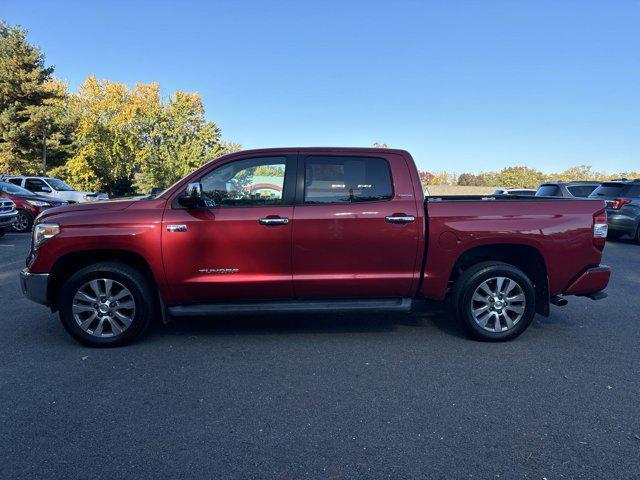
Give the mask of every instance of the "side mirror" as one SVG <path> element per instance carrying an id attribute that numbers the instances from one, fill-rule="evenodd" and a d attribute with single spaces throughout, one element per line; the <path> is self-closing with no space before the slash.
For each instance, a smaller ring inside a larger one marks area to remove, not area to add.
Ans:
<path id="1" fill-rule="evenodd" d="M 202 193 L 202 185 L 198 182 L 196 182 L 187 184 L 186 195 L 179 197 L 178 201 L 180 205 L 186 208 L 191 209 L 198 209 L 207 208 L 207 204 L 204 199 Z"/>
<path id="2" fill-rule="evenodd" d="M 43 186 L 39 189 L 43 192 L 46 192 L 51 193 L 52 191 L 53 190 L 49 187 L 47 186 Z"/>

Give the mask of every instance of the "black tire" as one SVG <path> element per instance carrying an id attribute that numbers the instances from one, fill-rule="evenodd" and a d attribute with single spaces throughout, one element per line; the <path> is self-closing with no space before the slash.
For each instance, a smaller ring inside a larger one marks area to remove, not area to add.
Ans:
<path id="1" fill-rule="evenodd" d="M 6 231 L 6 229 L 0 229 L 0 238 L 1 238 L 5 235 Z"/>
<path id="2" fill-rule="evenodd" d="M 33 226 L 34 218 L 30 213 L 23 209 L 17 209 L 18 215 L 16 221 L 12 227 L 14 231 L 21 233 L 30 232 Z M 18 227 L 18 223 L 22 224 Z"/>
<path id="3" fill-rule="evenodd" d="M 532 321 L 535 315 L 535 304 L 536 298 L 534 286 L 526 274 L 517 267 L 503 262 L 490 261 L 477 264 L 464 271 L 456 281 L 452 297 L 454 313 L 473 338 L 483 341 L 490 341 L 494 342 L 511 340 L 524 332 Z M 520 287 L 524 296 L 524 311 L 519 319 L 512 327 L 502 331 L 490 331 L 482 327 L 475 319 L 472 312 L 473 305 L 472 298 L 478 287 L 486 281 L 494 277 L 503 277 L 515 281 Z"/>
<path id="4" fill-rule="evenodd" d="M 637 227 L 635 237 L 634 236 L 635 243 L 640 244 L 640 222 L 639 225 Z"/>
<path id="5" fill-rule="evenodd" d="M 157 297 L 151 283 L 139 270 L 119 262 L 100 262 L 83 268 L 74 274 L 65 282 L 60 291 L 59 298 L 59 315 L 62 323 L 68 333 L 81 343 L 93 347 L 114 347 L 129 344 L 141 336 L 149 326 L 157 310 Z M 73 299 L 76 294 L 87 282 L 98 279 L 106 279 L 118 282 L 129 290 L 135 303 L 135 311 L 130 325 L 120 334 L 109 337 L 97 337 L 83 330 L 74 317 L 73 310 Z"/>

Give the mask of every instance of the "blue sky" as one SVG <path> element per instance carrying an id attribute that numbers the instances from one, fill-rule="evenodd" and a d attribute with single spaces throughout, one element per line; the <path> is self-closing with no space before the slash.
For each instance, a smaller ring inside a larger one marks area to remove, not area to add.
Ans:
<path id="1" fill-rule="evenodd" d="M 129 84 L 158 81 L 165 96 L 177 89 L 201 92 L 209 119 L 221 125 L 224 138 L 241 143 L 246 148 L 274 146 L 369 146 L 375 141 L 410 150 L 422 169 L 460 172 L 496 170 L 509 165 L 528 165 L 549 172 L 584 163 L 606 171 L 640 169 L 640 1 L 586 1 L 399 1 L 377 2 L 323 1 L 263 2 L 250 1 L 50 2 L 3 0 L 0 17 L 30 29 L 30 39 L 44 49 L 48 63 L 56 65 L 56 75 L 68 82 L 73 91 L 90 74 Z"/>

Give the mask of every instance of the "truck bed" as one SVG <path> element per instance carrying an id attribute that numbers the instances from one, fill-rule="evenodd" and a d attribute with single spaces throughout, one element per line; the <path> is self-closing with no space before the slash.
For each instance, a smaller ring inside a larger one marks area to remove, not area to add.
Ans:
<path id="1" fill-rule="evenodd" d="M 494 255 L 520 248 L 523 258 L 540 255 L 546 268 L 544 275 L 548 282 L 549 295 L 562 294 L 583 271 L 600 264 L 601 250 L 593 244 L 593 218 L 604 210 L 604 202 L 599 200 L 549 197 L 459 195 L 455 196 L 431 196 L 425 198 L 426 259 L 421 294 L 428 298 L 444 299 L 450 281 L 460 257 L 476 253 L 481 256 L 484 249 L 491 248 Z"/>

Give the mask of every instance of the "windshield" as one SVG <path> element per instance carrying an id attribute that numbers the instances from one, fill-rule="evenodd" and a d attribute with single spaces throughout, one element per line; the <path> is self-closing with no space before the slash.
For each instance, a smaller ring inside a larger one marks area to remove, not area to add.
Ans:
<path id="1" fill-rule="evenodd" d="M 5 193 L 12 195 L 23 196 L 32 196 L 35 194 L 28 190 L 14 184 L 6 182 L 0 182 L 0 192 Z"/>
<path id="2" fill-rule="evenodd" d="M 58 191 L 73 191 L 75 190 L 63 181 L 55 178 L 46 178 L 47 183 L 55 190 Z"/>

